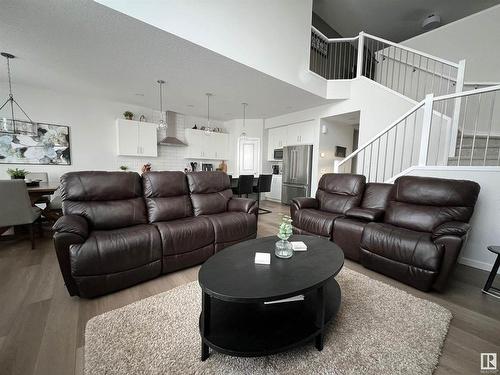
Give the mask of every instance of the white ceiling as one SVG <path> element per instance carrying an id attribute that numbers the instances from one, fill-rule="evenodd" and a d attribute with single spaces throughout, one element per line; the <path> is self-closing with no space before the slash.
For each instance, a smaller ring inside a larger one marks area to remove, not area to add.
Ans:
<path id="1" fill-rule="evenodd" d="M 432 14 L 440 15 L 442 25 L 449 23 L 500 3 L 500 0 L 313 0 L 313 11 L 318 15 L 342 36 L 347 37 L 355 36 L 362 31 L 393 41 L 398 42 L 408 39 L 424 32 L 421 27 L 422 20 Z"/>
<path id="2" fill-rule="evenodd" d="M 211 116 L 222 121 L 242 117 L 242 102 L 248 102 L 247 118 L 266 118 L 324 104 L 327 100 L 259 72 L 194 44 L 91 1 L 81 0 L 2 0 L 0 10 L 0 51 L 5 51 L 18 56 L 12 63 L 14 84 L 18 83 L 65 92 L 87 95 L 158 109 L 158 95 L 157 78 L 166 80 L 166 109 L 197 116 L 206 116 L 206 92 L 212 92 L 214 96 L 211 101 Z M 1 92 L 5 91 L 6 74 L 4 62 L 0 61 L 0 76 Z"/>

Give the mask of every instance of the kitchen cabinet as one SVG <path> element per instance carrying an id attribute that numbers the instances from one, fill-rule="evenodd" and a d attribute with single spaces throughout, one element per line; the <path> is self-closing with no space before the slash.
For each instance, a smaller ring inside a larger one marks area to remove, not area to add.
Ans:
<path id="1" fill-rule="evenodd" d="M 315 128 L 310 120 L 302 123 L 285 126 L 274 128 L 270 128 L 268 131 L 268 150 L 267 161 L 274 161 L 274 150 L 282 148 L 286 146 L 299 145 L 310 145 L 314 144 L 315 134 Z"/>
<path id="2" fill-rule="evenodd" d="M 186 158 L 193 159 L 227 160 L 229 157 L 229 135 L 222 133 L 207 133 L 203 130 L 191 129 L 186 129 L 185 131 L 188 148 Z"/>
<path id="3" fill-rule="evenodd" d="M 157 129 L 156 124 L 122 119 L 116 119 L 117 137 L 117 145 L 118 155 L 123 156 L 134 156 L 157 157 L 158 153 L 157 138 Z"/>
<path id="4" fill-rule="evenodd" d="M 282 175 L 277 175 L 273 174 L 271 184 L 271 191 L 266 193 L 266 199 L 272 201 L 281 202 L 282 180 Z"/>
<path id="5" fill-rule="evenodd" d="M 274 160 L 274 150 L 283 148 L 286 144 L 287 131 L 287 127 L 280 127 L 276 128 L 272 128 L 268 130 L 268 160 Z"/>
<path id="6" fill-rule="evenodd" d="M 298 145 L 309 145 L 314 143 L 314 128 L 311 122 L 306 122 L 304 123 L 296 124 L 287 126 L 287 138 L 286 144 L 287 146 Z"/>

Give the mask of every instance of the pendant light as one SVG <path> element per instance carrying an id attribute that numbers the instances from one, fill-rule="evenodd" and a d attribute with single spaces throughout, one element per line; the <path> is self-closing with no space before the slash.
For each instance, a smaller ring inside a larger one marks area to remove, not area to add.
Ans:
<path id="1" fill-rule="evenodd" d="M 167 125 L 166 118 L 164 118 L 163 105 L 163 88 L 166 82 L 163 80 L 158 80 L 157 82 L 159 85 L 159 91 L 160 111 L 160 119 L 157 126 L 158 129 L 162 130 L 167 128 Z"/>
<path id="2" fill-rule="evenodd" d="M 246 128 L 246 108 L 248 105 L 248 103 L 242 103 L 243 109 L 243 130 L 240 136 L 241 138 L 245 138 L 247 137 Z"/>
<path id="3" fill-rule="evenodd" d="M 14 98 L 12 91 L 12 85 L 10 65 L 10 60 L 16 57 L 9 53 L 5 52 L 1 52 L 0 55 L 6 58 L 7 64 L 7 70 L 9 90 L 9 94 L 7 99 L 4 103 L 0 108 L 1 111 L 7 104 L 10 104 L 10 110 L 12 127 L 10 130 L 6 118 L 3 118 L 1 123 L 0 132 L 11 133 L 16 133 L 16 123 L 14 111 L 14 104 L 18 107 L 28 120 L 31 125 L 28 129 L 24 124 L 21 132 L 26 133 L 33 135 L 37 135 L 37 129 L 36 125 L 27 114 Z M 25 125 L 27 123 L 23 120 Z"/>
<path id="4" fill-rule="evenodd" d="M 207 124 L 205 128 L 205 131 L 206 135 L 209 135 L 214 132 L 210 125 L 210 98 L 214 95 L 211 93 L 207 93 L 205 94 L 207 97 Z"/>

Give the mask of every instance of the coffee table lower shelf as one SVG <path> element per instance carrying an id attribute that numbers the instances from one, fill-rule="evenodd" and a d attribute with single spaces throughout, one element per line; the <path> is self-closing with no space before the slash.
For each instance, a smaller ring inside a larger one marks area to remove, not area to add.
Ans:
<path id="1" fill-rule="evenodd" d="M 332 278 L 328 283 L 321 287 L 304 294 L 304 301 L 279 303 L 275 304 L 231 302 L 221 300 L 204 293 L 203 298 L 203 310 L 200 316 L 200 331 L 202 339 L 202 361 L 209 357 L 208 347 L 227 355 L 251 357 L 269 355 L 288 350 L 315 340 L 319 351 L 323 346 L 323 332 L 326 325 L 337 313 L 341 303 L 341 292 L 338 283 Z M 205 321 L 205 330 L 202 326 Z"/>

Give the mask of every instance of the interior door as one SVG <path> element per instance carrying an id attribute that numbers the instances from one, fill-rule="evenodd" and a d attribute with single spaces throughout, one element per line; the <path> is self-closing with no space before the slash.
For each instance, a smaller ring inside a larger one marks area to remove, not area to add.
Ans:
<path id="1" fill-rule="evenodd" d="M 252 138 L 240 137 L 238 143 L 238 175 L 258 175 L 261 169 L 260 166 L 260 138 Z"/>

